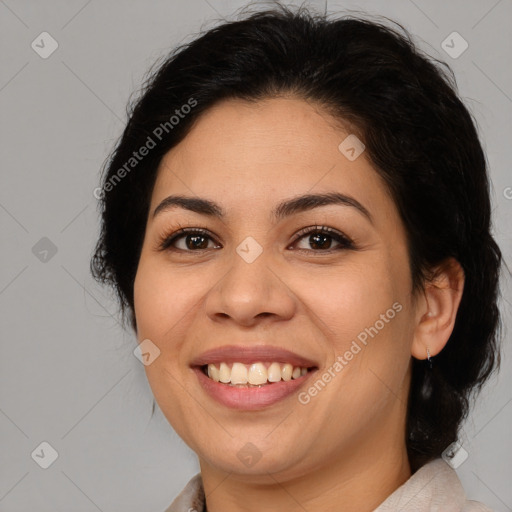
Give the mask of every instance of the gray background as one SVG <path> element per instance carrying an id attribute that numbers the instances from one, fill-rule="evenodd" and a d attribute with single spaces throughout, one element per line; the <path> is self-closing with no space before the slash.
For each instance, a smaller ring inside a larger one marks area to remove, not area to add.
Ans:
<path id="1" fill-rule="evenodd" d="M 88 264 L 99 226 L 93 189 L 98 186 L 100 167 L 124 126 L 126 103 L 151 64 L 175 45 L 189 40 L 200 30 L 210 28 L 222 17 L 228 17 L 245 2 L 217 0 L 102 2 L 98 0 L 38 1 L 0 0 L 0 126 L 1 156 L 0 218 L 2 237 L 0 273 L 1 348 L 0 371 L 0 511 L 53 511 L 163 511 L 198 468 L 196 457 L 175 434 L 159 410 L 150 422 L 152 395 L 141 364 L 134 356 L 135 336 L 121 330 L 112 297 L 89 277 Z M 488 157 L 492 178 L 496 236 L 510 267 L 512 250 L 512 187 L 510 130 L 512 106 L 511 41 L 512 0 L 347 2 L 329 1 L 328 12 L 351 9 L 386 15 L 404 24 L 427 52 L 449 62 L 455 71 L 461 94 L 476 119 Z M 512 510 L 512 443 L 510 439 L 512 416 L 512 382 L 510 336 L 506 331 L 502 373 L 488 384 L 464 429 L 463 446 L 470 456 L 457 469 L 470 498 L 483 501 L 498 511 Z M 455 60 L 444 52 L 440 43 L 455 30 L 469 43 L 469 48 Z M 30 45 L 45 30 L 60 44 L 51 56 L 43 60 Z M 42 469 L 31 455 L 46 440 L 59 454 L 49 469 Z M 502 308 L 506 325 L 510 325 L 510 278 L 504 276 Z M 323 12 L 325 2 L 309 2 Z"/>

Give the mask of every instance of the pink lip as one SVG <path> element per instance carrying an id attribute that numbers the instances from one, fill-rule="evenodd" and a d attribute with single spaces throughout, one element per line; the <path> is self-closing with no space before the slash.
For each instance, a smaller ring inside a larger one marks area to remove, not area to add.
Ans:
<path id="1" fill-rule="evenodd" d="M 271 346 L 259 345 L 243 346 L 227 345 L 204 352 L 189 364 L 193 367 L 202 366 L 209 364 L 238 362 L 246 364 L 251 364 L 257 362 L 279 362 L 292 364 L 293 366 L 308 367 L 318 366 L 318 363 L 282 348 Z"/>
<path id="2" fill-rule="evenodd" d="M 272 346 L 258 345 L 245 346 L 228 345 L 206 351 L 192 361 L 190 365 L 195 372 L 202 387 L 208 395 L 220 403 L 228 407 L 240 410 L 258 410 L 269 406 L 283 399 L 293 393 L 306 382 L 319 366 L 316 362 L 282 348 Z M 206 376 L 201 367 L 209 364 L 218 364 L 222 362 L 228 363 L 239 362 L 245 364 L 251 364 L 257 362 L 272 362 L 289 363 L 296 367 L 312 368 L 307 374 L 296 379 L 269 384 L 259 387 L 240 388 L 217 382 Z"/>
<path id="3" fill-rule="evenodd" d="M 296 390 L 305 384 L 316 370 L 310 371 L 305 375 L 289 381 L 282 381 L 265 385 L 261 387 L 243 388 L 239 388 L 214 381 L 205 375 L 200 367 L 197 366 L 193 368 L 202 387 L 208 395 L 221 404 L 230 408 L 249 411 L 262 409 L 266 407 L 270 406 L 294 393 Z M 236 360 L 240 362 L 245 362 L 238 359 Z"/>

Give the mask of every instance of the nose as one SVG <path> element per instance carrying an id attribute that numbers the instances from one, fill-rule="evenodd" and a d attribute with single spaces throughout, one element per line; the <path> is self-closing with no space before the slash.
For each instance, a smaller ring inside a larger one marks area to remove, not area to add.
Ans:
<path id="1" fill-rule="evenodd" d="M 269 321 L 288 320 L 293 317 L 296 309 L 296 301 L 291 290 L 280 276 L 278 271 L 271 264 L 271 257 L 266 255 L 265 251 L 254 261 L 250 263 L 246 261 L 235 252 L 232 257 L 229 269 L 210 291 L 206 298 L 205 305 L 206 313 L 214 322 L 231 321 L 245 327 L 251 327 L 265 319 Z"/>

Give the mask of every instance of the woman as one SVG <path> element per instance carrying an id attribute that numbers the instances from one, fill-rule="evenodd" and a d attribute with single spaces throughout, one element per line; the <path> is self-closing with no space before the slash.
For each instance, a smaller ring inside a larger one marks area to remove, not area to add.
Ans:
<path id="1" fill-rule="evenodd" d="M 489 186 L 484 154 L 470 114 L 460 100 L 450 77 L 415 47 L 406 31 L 362 18 L 347 17 L 330 21 L 305 9 L 276 8 L 216 27 L 174 52 L 149 79 L 106 169 L 101 193 L 102 231 L 91 266 L 96 279 L 113 285 L 140 344 L 139 350 L 156 401 L 174 429 L 198 456 L 201 469 L 167 511 L 340 510 L 347 512 L 406 510 L 473 511 L 490 509 L 467 499 L 450 461 L 471 396 L 497 367 L 500 316 L 496 305 L 501 254 L 490 232 Z"/>

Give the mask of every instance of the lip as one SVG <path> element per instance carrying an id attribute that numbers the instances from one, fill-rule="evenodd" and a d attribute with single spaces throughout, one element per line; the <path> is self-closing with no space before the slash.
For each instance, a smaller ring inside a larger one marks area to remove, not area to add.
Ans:
<path id="1" fill-rule="evenodd" d="M 204 352 L 193 360 L 190 365 L 196 375 L 201 386 L 208 395 L 222 405 L 233 409 L 249 411 L 264 409 L 288 397 L 304 385 L 318 369 L 319 363 L 283 348 L 273 346 L 257 345 L 246 346 L 232 345 L 226 345 Z M 308 367 L 308 373 L 298 378 L 264 385 L 260 387 L 237 387 L 217 382 L 205 375 L 202 368 L 208 364 L 218 364 L 222 362 L 229 363 L 239 362 L 245 364 L 250 364 L 258 362 L 268 362 L 289 363 L 296 367 Z"/>
<path id="2" fill-rule="evenodd" d="M 223 362 L 229 363 L 238 362 L 245 364 L 251 364 L 257 362 L 272 362 L 289 363 L 294 366 L 307 367 L 318 367 L 319 363 L 283 348 L 271 346 L 259 345 L 244 346 L 226 345 L 221 347 L 209 350 L 204 352 L 193 360 L 190 364 L 191 367 L 203 366 L 209 364 L 217 364 Z"/>
<path id="3" fill-rule="evenodd" d="M 296 392 L 300 388 L 305 385 L 312 375 L 316 373 L 317 369 L 311 370 L 305 375 L 289 381 L 282 381 L 265 385 L 258 387 L 240 388 L 217 382 L 205 375 L 200 366 L 193 367 L 193 369 L 203 389 L 208 395 L 219 403 L 227 407 L 243 411 L 251 411 L 260 410 L 270 406 L 282 400 Z"/>

